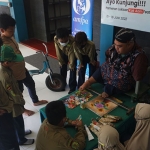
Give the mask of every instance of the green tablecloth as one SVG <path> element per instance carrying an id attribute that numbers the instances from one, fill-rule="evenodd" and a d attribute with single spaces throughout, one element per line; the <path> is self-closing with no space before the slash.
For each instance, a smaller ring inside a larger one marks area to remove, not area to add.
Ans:
<path id="1" fill-rule="evenodd" d="M 121 137 L 129 130 L 130 130 L 133 125 L 135 125 L 134 113 L 129 114 L 131 115 L 126 115 L 126 110 L 118 106 L 118 107 L 109 113 L 109 114 L 118 116 L 122 117 L 123 120 L 118 122 L 114 124 L 116 129 L 117 129 Z M 94 118 L 98 117 L 98 115 L 97 115 L 88 109 L 81 109 L 80 106 L 78 106 L 73 109 L 68 108 L 66 107 L 67 112 L 67 116 L 71 119 L 74 120 L 80 115 L 82 115 L 82 119 L 83 123 L 87 125 L 88 127 L 91 122 L 91 119 Z M 136 104 L 137 103 L 132 103 L 130 97 L 122 94 L 123 95 L 115 95 L 115 97 L 123 101 L 123 104 L 129 107 L 130 108 L 135 106 Z M 86 146 L 85 150 L 91 150 L 96 147 L 97 147 L 97 137 L 93 134 L 95 139 L 89 142 L 87 138 Z M 92 85 L 91 89 L 99 93 L 102 93 L 102 85 L 101 85 L 97 83 L 97 84 Z M 41 109 L 40 110 L 41 121 L 42 121 L 46 118 L 45 111 L 45 107 Z M 75 129 L 71 128 L 67 128 L 67 130 L 71 136 L 74 136 L 76 132 Z M 94 95 L 93 96 L 90 100 L 98 96 L 98 95 L 90 91 L 88 92 L 90 92 Z"/>

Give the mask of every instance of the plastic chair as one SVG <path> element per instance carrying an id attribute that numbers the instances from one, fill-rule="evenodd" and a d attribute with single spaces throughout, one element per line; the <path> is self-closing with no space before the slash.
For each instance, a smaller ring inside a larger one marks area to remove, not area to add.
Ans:
<path id="1" fill-rule="evenodd" d="M 147 92 L 150 88 L 150 47 L 146 47 L 142 50 L 144 50 L 149 62 L 147 72 L 144 78 L 142 78 L 144 79 L 140 81 L 136 81 L 135 90 L 127 92 L 125 94 L 131 97 L 131 101 L 134 101 L 132 102 L 136 101 Z"/>

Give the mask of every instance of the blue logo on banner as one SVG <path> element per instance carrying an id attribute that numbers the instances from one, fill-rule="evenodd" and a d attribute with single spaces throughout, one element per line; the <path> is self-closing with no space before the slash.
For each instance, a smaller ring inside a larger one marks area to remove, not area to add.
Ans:
<path id="1" fill-rule="evenodd" d="M 88 0 L 74 0 L 73 3 L 73 8 L 76 13 L 80 15 L 84 15 L 87 14 L 90 9 L 90 1 Z"/>

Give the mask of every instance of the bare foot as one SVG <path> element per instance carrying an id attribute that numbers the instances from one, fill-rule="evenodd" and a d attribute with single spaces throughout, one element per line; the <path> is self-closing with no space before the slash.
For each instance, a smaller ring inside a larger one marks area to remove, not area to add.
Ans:
<path id="1" fill-rule="evenodd" d="M 30 116 L 34 114 L 36 112 L 26 109 L 25 109 L 23 114 L 27 116 Z"/>
<path id="2" fill-rule="evenodd" d="M 33 103 L 35 107 L 36 106 L 42 105 L 48 103 L 48 101 L 46 100 L 41 100 L 36 103 Z"/>
<path id="3" fill-rule="evenodd" d="M 105 92 L 103 92 L 101 96 L 104 98 L 106 98 L 110 96 Z"/>

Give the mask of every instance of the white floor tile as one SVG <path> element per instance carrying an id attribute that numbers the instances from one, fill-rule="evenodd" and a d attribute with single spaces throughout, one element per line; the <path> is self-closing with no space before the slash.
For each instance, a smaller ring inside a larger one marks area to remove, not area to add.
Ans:
<path id="1" fill-rule="evenodd" d="M 36 53 L 36 50 L 30 48 L 21 44 L 19 44 L 19 48 L 22 53 L 23 56 L 26 57 L 32 55 Z"/>

